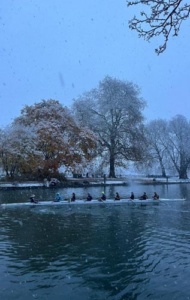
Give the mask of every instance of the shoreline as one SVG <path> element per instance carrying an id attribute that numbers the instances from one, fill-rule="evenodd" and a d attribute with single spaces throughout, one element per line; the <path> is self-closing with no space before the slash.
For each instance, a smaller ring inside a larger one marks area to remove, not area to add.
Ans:
<path id="1" fill-rule="evenodd" d="M 4 190 L 25 189 L 36 189 L 40 188 L 49 189 L 66 188 L 89 187 L 108 186 L 112 185 L 117 186 L 124 186 L 133 184 L 144 185 L 159 185 L 182 184 L 186 184 L 190 183 L 190 179 L 182 180 L 171 178 L 172 179 L 161 178 L 157 179 L 153 178 L 122 178 L 118 179 L 118 178 L 113 179 L 108 177 L 105 181 L 103 178 L 84 178 L 70 179 L 70 178 L 66 180 L 68 181 L 61 182 L 56 184 L 52 186 L 47 183 L 47 181 L 43 182 L 34 181 L 22 182 L 24 181 L 18 182 L 20 181 L 8 182 L 0 182 L 0 190 Z"/>

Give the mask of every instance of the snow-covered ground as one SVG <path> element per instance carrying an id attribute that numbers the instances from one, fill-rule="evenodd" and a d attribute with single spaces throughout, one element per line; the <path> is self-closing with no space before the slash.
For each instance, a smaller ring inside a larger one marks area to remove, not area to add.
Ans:
<path id="1" fill-rule="evenodd" d="M 148 182 L 152 182 L 150 181 L 157 182 L 161 182 L 166 183 L 164 182 L 173 183 L 186 183 L 190 182 L 190 179 L 179 179 L 179 178 L 175 176 L 175 177 L 164 178 L 164 177 L 159 178 L 149 177 L 145 177 L 131 178 L 131 180 L 137 181 Z"/>
<path id="2" fill-rule="evenodd" d="M 117 185 L 126 184 L 130 182 L 143 183 L 147 183 L 151 184 L 156 183 L 169 183 L 167 184 L 174 183 L 189 183 L 190 179 L 183 180 L 176 177 L 169 177 L 168 179 L 164 178 L 144 177 L 145 176 L 140 177 L 132 176 L 127 176 L 126 178 L 116 179 L 106 179 L 105 183 L 109 185 Z M 44 187 L 44 186 L 48 187 L 45 183 L 33 182 L 19 182 L 7 183 L 4 182 L 0 183 L 0 188 L 18 188 L 37 187 Z M 104 184 L 104 180 L 99 178 L 95 180 L 88 182 L 92 185 L 97 185 Z M 82 181 L 86 181 L 88 180 L 84 178 L 80 180 L 75 180 L 82 183 L 84 182 Z"/>
<path id="3" fill-rule="evenodd" d="M 27 182 L 19 183 L 15 182 L 13 183 L 0 183 L 0 187 L 7 188 L 22 187 L 43 187 L 44 185 L 43 183 L 35 182 Z"/>

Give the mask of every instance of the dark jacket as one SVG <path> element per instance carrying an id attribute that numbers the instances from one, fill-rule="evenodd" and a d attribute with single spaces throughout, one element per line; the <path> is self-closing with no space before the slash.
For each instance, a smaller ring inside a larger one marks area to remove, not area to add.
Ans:
<path id="1" fill-rule="evenodd" d="M 91 201 L 92 200 L 92 196 L 89 194 L 88 193 L 87 200 L 87 201 Z"/>
<path id="2" fill-rule="evenodd" d="M 71 199 L 71 201 L 75 201 L 76 199 L 75 193 L 73 193 Z"/>
<path id="3" fill-rule="evenodd" d="M 106 200 L 106 196 L 107 195 L 103 194 L 102 193 L 101 200 L 105 200 L 104 201 Z"/>

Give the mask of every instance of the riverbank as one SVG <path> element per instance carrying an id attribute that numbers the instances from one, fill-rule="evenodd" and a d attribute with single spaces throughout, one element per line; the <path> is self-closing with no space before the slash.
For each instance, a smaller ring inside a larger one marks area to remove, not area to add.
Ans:
<path id="1" fill-rule="evenodd" d="M 67 180 L 62 182 L 59 182 L 54 185 L 50 185 L 49 182 L 45 181 L 41 182 L 37 181 L 31 181 L 25 182 L 21 181 L 7 182 L 0 182 L 0 189 L 6 190 L 13 189 L 25 189 L 32 188 L 30 189 L 41 188 L 64 188 L 71 187 L 75 188 L 80 187 L 105 186 L 113 185 L 120 186 L 128 185 L 136 183 L 137 184 L 147 185 L 170 184 L 175 184 L 190 183 L 190 179 L 182 180 L 181 180 L 176 177 L 162 178 L 148 177 L 126 176 L 128 177 L 114 178 L 105 178 L 107 179 L 101 178 L 67 178 Z"/>
<path id="2" fill-rule="evenodd" d="M 75 178 L 70 178 L 65 181 L 61 182 L 57 181 L 55 184 L 51 184 L 47 181 L 41 182 L 37 181 L 23 182 L 0 182 L 0 190 L 3 189 L 7 190 L 12 189 L 22 189 L 33 188 L 31 189 L 40 188 L 46 188 L 44 189 L 51 188 L 66 188 L 70 187 L 74 188 L 81 187 L 100 186 L 117 185 L 125 185 L 128 183 L 127 182 L 121 179 L 117 180 L 118 179 L 109 179 L 105 180 L 101 178 L 95 178 L 91 179 L 87 178 L 79 178 L 73 179 Z"/>

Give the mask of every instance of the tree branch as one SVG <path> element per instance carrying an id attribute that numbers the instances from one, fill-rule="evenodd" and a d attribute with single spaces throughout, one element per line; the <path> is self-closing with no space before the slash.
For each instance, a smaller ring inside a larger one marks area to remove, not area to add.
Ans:
<path id="1" fill-rule="evenodd" d="M 167 46 L 167 43 L 171 35 L 173 36 L 177 36 L 180 30 L 181 25 L 182 21 L 186 20 L 189 16 L 190 12 L 190 5 L 186 4 L 182 5 L 182 0 L 160 1 L 162 0 L 147 0 L 129 1 L 127 0 L 127 6 L 141 5 L 148 6 L 150 10 L 149 14 L 144 11 L 140 12 L 141 17 L 134 16 L 129 22 L 129 28 L 138 32 L 139 37 L 143 37 L 144 39 L 148 41 L 154 37 L 162 35 L 164 39 L 163 43 L 155 50 L 157 54 L 164 52 Z"/>

